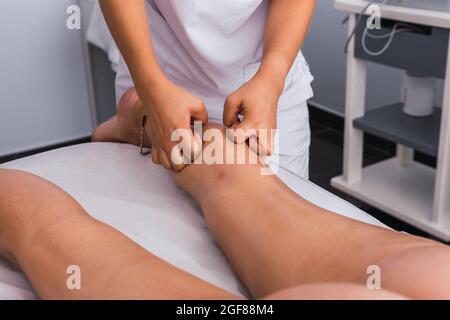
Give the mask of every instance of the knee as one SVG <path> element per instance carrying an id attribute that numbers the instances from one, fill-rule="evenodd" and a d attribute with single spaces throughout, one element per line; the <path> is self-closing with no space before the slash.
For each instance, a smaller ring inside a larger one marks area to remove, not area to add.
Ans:
<path id="1" fill-rule="evenodd" d="M 50 222 L 58 220 L 64 217 L 74 215 L 71 213 L 85 213 L 79 204 L 69 195 L 57 186 L 42 178 L 27 172 L 16 170 L 10 170 L 0 169 L 0 232 L 8 233 L 10 229 L 14 233 L 22 236 L 29 234 Z"/>
<path id="2" fill-rule="evenodd" d="M 54 192 L 58 188 L 42 178 L 31 173 L 19 170 L 5 169 L 0 169 L 0 201 L 10 203 L 19 203 L 21 204 L 37 202 L 39 195 L 48 195 L 48 192 L 51 188 Z"/>
<path id="3" fill-rule="evenodd" d="M 32 179 L 33 175 L 24 171 L 8 169 L 0 169 L 0 202 L 11 201 L 16 197 L 18 192 L 23 192 L 27 189 L 26 186 L 29 185 L 30 179 Z M 6 210 L 0 210 L 1 212 Z"/>
<path id="4" fill-rule="evenodd" d="M 15 179 L 19 177 L 30 175 L 32 175 L 24 171 L 10 169 L 6 169 L 0 168 L 0 182 L 2 182 L 2 184 L 8 180 Z"/>
<path id="5" fill-rule="evenodd" d="M 0 169 L 0 256 L 13 263 L 16 264 L 16 261 L 12 252 L 13 252 L 16 246 L 18 239 L 24 236 L 21 228 L 24 223 L 32 223 L 33 219 L 28 219 L 22 215 L 21 207 L 25 205 L 26 201 L 22 195 L 26 193 L 29 184 L 28 181 L 32 175 L 22 171 L 14 170 Z"/>
<path id="6" fill-rule="evenodd" d="M 31 173 L 25 171 L 13 169 L 6 169 L 0 168 L 0 182 L 2 182 L 1 186 L 5 186 L 5 183 L 7 183 L 8 187 L 13 186 L 15 186 L 19 184 L 23 184 L 27 182 L 31 179 L 42 179 Z"/>
<path id="7" fill-rule="evenodd" d="M 450 299 L 450 276 L 448 271 L 450 266 L 450 248 L 437 242 L 428 240 L 416 245 L 394 253 L 384 258 L 379 264 L 381 270 L 382 282 L 383 287 L 400 292 L 414 299 Z"/>

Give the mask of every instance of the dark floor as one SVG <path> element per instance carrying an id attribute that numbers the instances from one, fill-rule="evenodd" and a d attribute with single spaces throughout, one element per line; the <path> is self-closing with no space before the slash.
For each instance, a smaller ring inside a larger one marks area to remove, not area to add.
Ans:
<path id="1" fill-rule="evenodd" d="M 311 138 L 310 178 L 312 182 L 348 201 L 392 228 L 397 230 L 404 231 L 413 234 L 429 237 L 429 235 L 387 214 L 333 188 L 329 182 L 332 178 L 342 174 L 343 146 L 343 135 L 341 130 L 336 129 L 334 125 L 330 126 L 326 121 L 321 121 L 317 119 L 311 119 L 311 129 L 312 133 Z M 366 143 L 364 153 L 364 166 L 369 165 L 386 159 L 394 155 L 392 148 L 380 148 L 378 140 L 376 146 Z M 370 136 L 367 140 L 376 139 Z"/>

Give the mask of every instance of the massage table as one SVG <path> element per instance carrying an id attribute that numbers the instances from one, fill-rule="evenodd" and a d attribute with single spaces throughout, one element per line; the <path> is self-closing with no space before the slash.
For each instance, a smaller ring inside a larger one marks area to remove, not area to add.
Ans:
<path id="1" fill-rule="evenodd" d="M 71 195 L 95 218 L 117 229 L 149 251 L 181 269 L 232 293 L 248 297 L 248 292 L 231 269 L 224 255 L 215 242 L 196 204 L 182 191 L 175 186 L 166 170 L 152 163 L 149 157 L 141 156 L 135 146 L 123 144 L 101 143 L 88 143 L 55 150 L 1 165 L 0 168 L 23 170 L 40 176 L 59 186 Z M 287 185 L 302 197 L 322 207 L 353 219 L 376 225 L 383 226 L 380 222 L 361 210 L 310 182 L 301 179 L 281 167 L 278 175 Z M 0 258 L 0 299 L 36 299 L 37 297 L 25 276 Z"/>

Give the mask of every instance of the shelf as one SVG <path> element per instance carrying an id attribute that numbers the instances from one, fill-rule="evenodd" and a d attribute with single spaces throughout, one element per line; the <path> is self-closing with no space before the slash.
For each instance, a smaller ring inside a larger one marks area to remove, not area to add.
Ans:
<path id="1" fill-rule="evenodd" d="M 390 19 L 406 22 L 410 22 L 412 21 L 418 24 L 426 25 L 448 29 L 450 29 L 450 12 L 445 12 L 404 7 L 400 6 L 386 4 L 382 6 L 383 18 Z M 359 0 L 335 0 L 334 5 L 337 10 L 346 11 L 344 12 L 359 14 L 368 3 L 367 1 Z"/>
<path id="2" fill-rule="evenodd" d="M 396 157 L 365 168 L 363 170 L 361 181 L 348 184 L 342 176 L 332 179 L 332 186 L 361 200 L 404 221 L 436 236 L 448 241 L 450 240 L 450 229 L 443 225 L 438 225 L 434 223 L 432 218 L 435 178 L 435 170 L 424 165 L 414 162 L 407 165 L 402 165 Z"/>
<path id="3" fill-rule="evenodd" d="M 438 153 L 441 118 L 441 109 L 436 107 L 433 116 L 423 117 L 414 117 L 407 115 L 403 112 L 401 103 L 397 103 L 392 105 L 380 108 L 369 112 L 361 118 L 355 119 L 353 123 L 354 127 L 376 136 L 398 143 L 424 153 L 428 155 L 437 157 Z"/>

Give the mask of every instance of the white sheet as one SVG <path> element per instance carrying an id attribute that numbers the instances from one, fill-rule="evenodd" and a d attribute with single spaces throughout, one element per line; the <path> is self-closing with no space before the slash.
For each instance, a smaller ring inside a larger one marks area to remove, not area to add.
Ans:
<path id="1" fill-rule="evenodd" d="M 58 185 L 74 197 L 94 217 L 116 228 L 148 250 L 178 267 L 235 294 L 247 295 L 246 291 L 227 263 L 225 257 L 215 243 L 195 203 L 174 185 L 165 170 L 151 163 L 150 158 L 139 155 L 136 147 L 122 144 L 97 144 L 91 143 L 60 149 L 1 165 L 0 168 L 20 169 L 40 176 Z M 305 198 L 323 207 L 354 219 L 381 226 L 380 222 L 357 208 L 309 182 L 300 179 L 286 171 L 280 169 L 280 176 L 292 189 Z M 22 274 L 0 260 L 0 299 L 32 299 L 36 298 L 30 284 Z"/>

